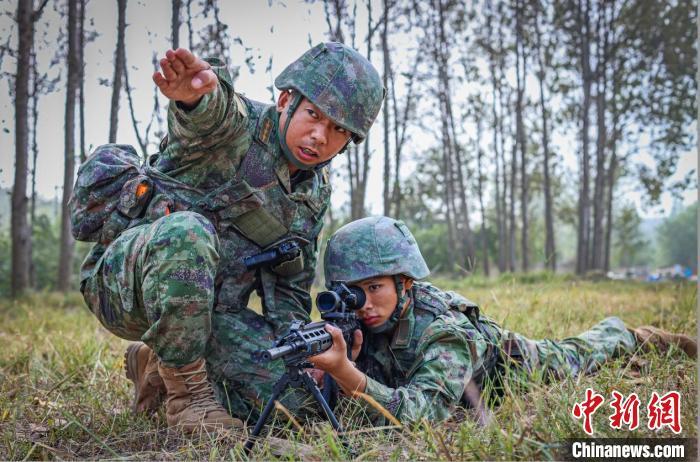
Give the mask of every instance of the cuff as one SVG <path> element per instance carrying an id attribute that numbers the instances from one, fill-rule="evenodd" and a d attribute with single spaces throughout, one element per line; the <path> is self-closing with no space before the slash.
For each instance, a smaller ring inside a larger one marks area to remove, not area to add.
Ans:
<path id="1" fill-rule="evenodd" d="M 373 379 L 366 375 L 366 380 L 365 393 L 373 398 L 380 404 L 386 408 L 392 400 L 395 389 L 388 387 Z"/>
<path id="2" fill-rule="evenodd" d="M 220 83 L 213 92 L 203 95 L 198 104 L 194 108 L 186 109 L 178 102 L 174 101 L 170 101 L 170 109 L 176 113 L 178 120 L 186 124 L 194 124 L 201 123 L 212 111 L 216 110 L 217 106 L 223 102 L 224 98 L 223 89 Z"/>

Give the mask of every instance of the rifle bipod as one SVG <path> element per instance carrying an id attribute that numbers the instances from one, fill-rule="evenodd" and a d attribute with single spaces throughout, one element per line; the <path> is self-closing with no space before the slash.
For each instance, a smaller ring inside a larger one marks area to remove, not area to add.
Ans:
<path id="1" fill-rule="evenodd" d="M 289 387 L 296 388 L 305 388 L 315 399 L 322 408 L 335 431 L 339 434 L 343 432 L 342 428 L 332 410 L 314 380 L 304 368 L 311 367 L 311 365 L 306 363 L 299 365 L 287 365 L 285 372 L 279 380 L 275 383 L 271 397 L 265 406 L 252 432 L 249 436 L 244 446 L 245 453 L 248 454 L 255 443 L 255 440 L 260 433 L 279 396 Z M 344 448 L 352 454 L 355 452 L 351 449 L 341 434 L 341 442 Z"/>

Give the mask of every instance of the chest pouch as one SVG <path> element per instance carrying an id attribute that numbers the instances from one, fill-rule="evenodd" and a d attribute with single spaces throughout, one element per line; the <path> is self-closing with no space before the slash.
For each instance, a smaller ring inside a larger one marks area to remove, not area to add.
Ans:
<path id="1" fill-rule="evenodd" d="M 288 228 L 263 207 L 264 201 L 259 193 L 244 180 L 239 178 L 235 179 L 206 195 L 198 204 L 199 208 L 215 215 L 219 226 L 232 226 L 244 237 L 264 249 L 279 241 L 290 233 Z"/>

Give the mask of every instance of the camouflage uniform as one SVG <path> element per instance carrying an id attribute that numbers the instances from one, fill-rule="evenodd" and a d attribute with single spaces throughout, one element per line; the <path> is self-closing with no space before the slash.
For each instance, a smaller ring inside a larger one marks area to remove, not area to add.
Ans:
<path id="1" fill-rule="evenodd" d="M 380 326 L 363 327 L 364 341 L 357 365 L 368 377 L 365 391 L 400 420 L 414 421 L 424 417 L 437 420 L 449 417 L 471 382 L 481 389 L 488 384 L 498 385 L 504 376 L 530 379 L 534 376 L 557 378 L 592 372 L 606 360 L 635 348 L 635 338 L 618 318 L 608 318 L 581 335 L 559 341 L 544 340 L 536 341 L 503 329 L 490 319 L 481 316 L 477 305 L 456 293 L 443 291 L 427 283 L 415 281 L 410 290 L 405 291 L 400 274 L 415 280 L 428 277 L 429 271 L 414 237 L 403 222 L 380 216 L 357 220 L 340 228 L 329 238 L 324 259 L 326 286 L 340 281 L 348 285 L 376 276 L 392 276 L 396 285 L 397 303 L 389 319 Z M 381 421 L 381 415 L 373 408 L 367 405 L 367 413 Z M 407 301 L 408 309 L 401 314 Z"/>
<path id="2" fill-rule="evenodd" d="M 221 63 L 211 60 L 220 83 L 214 92 L 205 96 L 196 108 L 186 111 L 173 102 L 168 108 L 168 146 L 150 160 L 150 167 L 181 183 L 176 201 L 166 195 L 152 197 L 144 218 L 133 223 L 106 247 L 98 243 L 85 260 L 81 274 L 81 286 L 88 305 L 106 328 L 122 338 L 145 341 L 165 364 L 178 367 L 203 356 L 209 342 L 209 358 L 215 372 L 214 379 L 222 382 L 231 377 L 245 381 L 250 373 L 255 380 L 268 380 L 273 371 L 251 366 L 248 349 L 265 347 L 295 319 L 309 320 L 311 303 L 308 291 L 313 278 L 316 260 L 316 241 L 331 194 L 327 168 L 300 172 L 292 178 L 278 142 L 278 114 L 273 106 L 252 101 L 234 92 L 230 77 Z M 242 258 L 256 253 L 286 235 L 299 236 L 310 242 L 303 249 L 304 268 L 296 271 L 262 269 L 255 271 L 246 270 Z M 263 302 L 263 317 L 246 308 L 252 291 L 258 291 Z M 235 353 L 225 358 L 218 355 L 221 342 L 229 343 L 226 350 Z M 266 213 L 261 217 L 249 212 L 261 210 Z M 97 149 L 115 149 L 112 144 Z"/>
<path id="3" fill-rule="evenodd" d="M 357 362 L 358 368 L 368 375 L 365 391 L 400 420 L 415 421 L 423 417 L 433 420 L 447 419 L 459 404 L 468 405 L 463 396 L 464 386 L 472 380 L 481 388 L 486 381 L 498 382 L 509 367 L 516 377 L 523 378 L 542 377 L 546 380 L 594 372 L 604 362 L 621 354 L 634 352 L 636 341 L 619 318 L 609 317 L 582 334 L 559 341 L 547 340 L 531 340 L 519 334 L 503 329 L 491 320 L 480 315 L 477 306 L 458 294 L 443 291 L 427 283 L 416 282 L 411 290 L 410 305 L 391 335 L 365 332 L 364 349 Z M 367 411 L 376 419 L 380 416 L 368 405 Z"/>
<path id="4" fill-rule="evenodd" d="M 281 91 L 294 90 L 285 127 L 280 127 L 277 107 L 253 101 L 236 92 L 224 63 L 214 59 L 208 60 L 220 83 L 213 92 L 204 96 L 195 108 L 186 111 L 173 101 L 169 105 L 167 143 L 144 166 L 138 166 L 138 157 L 131 146 L 103 145 L 81 166 L 71 202 L 72 231 L 77 239 L 97 242 L 83 264 L 80 286 L 89 307 L 107 329 L 127 340 L 143 340 L 167 367 L 181 367 L 205 355 L 223 402 L 235 414 L 245 416 L 252 405 L 268 394 L 274 378 L 281 374 L 280 365 L 260 366 L 251 362 L 250 352 L 269 346 L 295 320 L 308 321 L 311 307 L 309 289 L 315 273 L 317 242 L 331 194 L 328 167 L 300 164 L 286 145 L 287 126 L 304 96 L 336 123 L 349 131 L 355 143 L 362 142 L 378 113 L 384 92 L 378 73 L 363 56 L 342 44 L 331 42 L 315 46 L 286 68 L 274 82 Z M 273 247 L 290 238 L 304 243 L 301 254 L 291 261 L 253 270 L 247 269 L 243 259 Z M 262 316 L 246 307 L 253 290 L 262 298 Z M 140 191 L 142 182 L 152 188 L 147 200 Z M 290 178 L 289 163 L 296 165 L 300 170 Z"/>

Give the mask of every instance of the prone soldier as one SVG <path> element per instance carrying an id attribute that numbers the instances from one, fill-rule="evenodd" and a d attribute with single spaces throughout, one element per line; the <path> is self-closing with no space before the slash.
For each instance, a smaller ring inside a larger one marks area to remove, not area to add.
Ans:
<path id="1" fill-rule="evenodd" d="M 357 390 L 371 396 L 399 420 L 416 421 L 424 417 L 433 420 L 447 419 L 459 403 L 474 405 L 479 402 L 479 392 L 486 380 L 497 384 L 507 371 L 516 371 L 516 377 L 531 378 L 535 373 L 547 380 L 595 372 L 607 360 L 653 344 L 662 349 L 674 345 L 693 358 L 697 355 L 697 341 L 685 335 L 673 334 L 651 326 L 629 329 L 616 317 L 608 317 L 580 335 L 560 340 L 531 340 L 520 334 L 506 330 L 480 313 L 477 305 L 458 294 L 442 290 L 422 280 L 430 273 L 413 236 L 403 222 L 386 217 L 369 217 L 352 222 L 342 227 L 329 239 L 324 258 L 326 286 L 342 283 L 365 291 L 366 301 L 357 313 L 362 325 L 361 349 L 355 349 L 356 365 L 347 356 L 345 341 L 339 330 L 330 325 L 325 328 L 333 337 L 333 346 L 321 354 L 308 359 L 318 368 L 330 374 L 349 397 Z M 367 405 L 367 414 L 381 421 L 381 414 Z M 476 385 L 476 397 L 465 395 L 470 383 Z"/>

